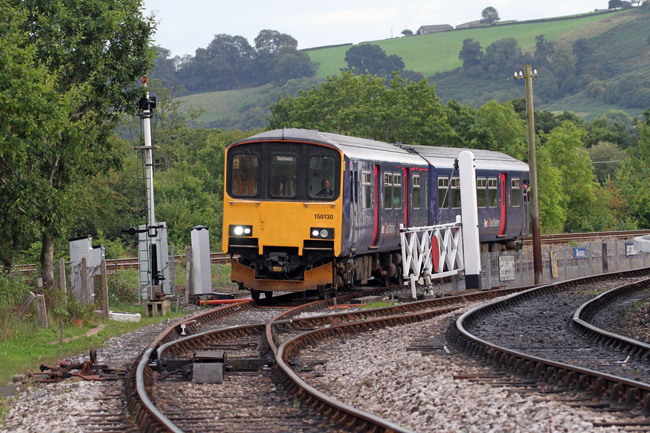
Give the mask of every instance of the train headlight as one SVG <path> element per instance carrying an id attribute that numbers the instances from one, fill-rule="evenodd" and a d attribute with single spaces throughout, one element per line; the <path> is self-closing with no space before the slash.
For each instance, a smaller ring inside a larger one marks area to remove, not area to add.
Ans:
<path id="1" fill-rule="evenodd" d="M 231 225 L 230 224 L 229 229 L 230 236 L 252 236 L 252 226 L 242 225 Z"/>
<path id="2" fill-rule="evenodd" d="M 334 239 L 334 229 L 332 228 L 310 228 L 310 235 L 311 239 Z"/>

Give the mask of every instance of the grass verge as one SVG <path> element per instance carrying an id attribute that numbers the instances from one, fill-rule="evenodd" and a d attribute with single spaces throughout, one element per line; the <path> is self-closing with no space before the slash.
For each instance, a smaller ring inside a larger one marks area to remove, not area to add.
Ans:
<path id="1" fill-rule="evenodd" d="M 94 324 L 86 324 L 81 328 L 65 327 L 64 337 L 81 336 L 98 323 L 103 323 L 106 327 L 96 335 L 91 337 L 83 336 L 76 340 L 58 345 L 59 329 L 54 327 L 36 330 L 29 334 L 0 342 L 0 385 L 9 383 L 13 375 L 25 373 L 27 371 L 38 371 L 39 364 L 54 364 L 59 360 L 80 353 L 87 352 L 91 349 L 100 347 L 110 338 L 130 332 L 145 326 L 158 323 L 166 319 L 182 317 L 186 313 L 181 311 L 177 313 L 170 312 L 166 317 L 145 317 L 145 308 L 141 306 L 120 306 L 115 308 L 115 311 L 123 311 L 142 314 L 142 320 L 138 323 L 117 322 L 108 320 L 99 320 Z M 0 415 L 3 410 L 3 404 L 0 400 Z M 49 344 L 55 340 L 57 344 Z"/>

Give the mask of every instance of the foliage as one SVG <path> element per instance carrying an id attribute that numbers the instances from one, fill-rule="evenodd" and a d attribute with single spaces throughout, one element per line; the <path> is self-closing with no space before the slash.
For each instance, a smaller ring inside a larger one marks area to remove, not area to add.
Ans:
<path id="1" fill-rule="evenodd" d="M 317 88 L 313 87 L 308 91 L 300 91 L 297 97 L 288 96 L 279 98 L 271 108 L 270 128 L 297 128 L 316 129 L 391 142 L 399 141 L 417 144 L 444 144 L 453 134 L 445 119 L 444 107 L 438 99 L 433 87 L 423 80 L 418 83 L 408 83 L 400 77 L 395 75 L 386 88 L 383 79 L 365 75 L 356 76 L 346 70 L 339 76 L 330 77 Z"/>
<path id="2" fill-rule="evenodd" d="M 551 150 L 544 146 L 539 146 L 536 153 L 537 157 L 538 187 L 540 219 L 540 228 L 543 233 L 562 233 L 567 217 L 567 205 L 569 198 L 563 188 L 562 183 L 563 174 L 561 170 L 552 164 L 551 157 Z"/>
<path id="3" fill-rule="evenodd" d="M 252 47 L 247 39 L 239 35 L 217 34 L 206 48 L 198 48 L 193 56 L 177 57 L 171 58 L 171 51 L 158 47 L 152 76 L 163 81 L 166 86 L 181 86 L 191 93 L 238 89 L 271 83 L 281 85 L 294 78 L 311 77 L 315 76 L 315 67 L 308 55 L 297 50 L 298 42 L 290 35 L 267 29 L 259 32 Z"/>
<path id="4" fill-rule="evenodd" d="M 463 68 L 468 69 L 473 66 L 478 66 L 482 64 L 483 50 L 479 41 L 474 41 L 474 39 L 468 38 L 463 41 L 463 45 L 461 50 L 459 53 L 459 58 L 463 63 Z"/>
<path id="5" fill-rule="evenodd" d="M 402 35 L 407 37 L 409 36 L 413 36 L 413 31 L 409 29 L 404 29 L 401 33 Z"/>
<path id="6" fill-rule="evenodd" d="M 500 18 L 498 12 L 494 7 L 491 6 L 486 8 L 482 10 L 481 17 L 482 15 L 481 23 L 486 23 L 491 25 L 495 25 L 498 20 L 499 22 Z"/>
<path id="7" fill-rule="evenodd" d="M 526 126 L 520 117 L 516 115 L 514 108 L 510 102 L 501 104 L 494 100 L 480 107 L 477 112 L 478 119 L 488 126 L 493 138 L 490 150 L 500 151 L 520 160 L 524 159 L 527 153 Z"/>
<path id="8" fill-rule="evenodd" d="M 594 231 L 592 216 L 592 211 L 596 203 L 596 192 L 598 185 L 594 179 L 594 170 L 588 153 L 582 141 L 586 134 L 585 130 L 570 122 L 564 122 L 561 126 L 552 130 L 549 134 L 545 134 L 546 142 L 545 147 L 549 150 L 552 163 L 562 172 L 561 188 L 568 197 L 567 210 L 567 217 L 564 228 L 565 232 L 575 232 Z"/>
<path id="9" fill-rule="evenodd" d="M 595 173 L 597 180 L 603 185 L 607 180 L 612 178 L 615 174 L 626 154 L 625 151 L 621 150 L 616 144 L 606 141 L 602 141 L 588 149 L 590 157 L 594 165 Z"/>
<path id="10" fill-rule="evenodd" d="M 650 190 L 648 187 L 648 179 L 650 179 L 650 125 L 647 123 L 638 122 L 639 137 L 638 147 L 629 149 L 628 157 L 623 160 L 620 169 L 614 182 L 619 191 L 621 200 L 626 206 L 627 213 L 633 220 L 637 221 L 640 227 L 650 227 L 650 221 Z"/>
<path id="11" fill-rule="evenodd" d="M 9 210 L 19 220 L 17 225 L 41 234 L 43 245 L 41 260 L 44 285 L 49 291 L 53 284 L 52 264 L 55 240 L 66 235 L 83 201 L 79 192 L 85 181 L 120 164 L 113 129 L 122 112 L 133 110 L 138 95 L 137 78 L 143 75 L 151 62 L 150 37 L 154 30 L 153 20 L 142 17 L 141 0 L 120 0 L 115 2 L 67 0 L 56 2 L 41 0 L 13 1 L 5 8 L 12 20 L 2 30 L 11 41 L 14 53 L 25 53 L 16 60 L 26 74 L 35 78 L 33 82 L 42 87 L 44 97 L 38 101 L 31 99 L 41 94 L 32 87 L 16 86 L 13 100 L 21 103 L 20 111 L 31 110 L 40 112 L 38 118 L 28 117 L 29 121 L 13 125 L 14 143 L 5 161 L 9 161 L 1 198 L 12 204 Z"/>
<path id="12" fill-rule="evenodd" d="M 348 69 L 357 75 L 362 74 L 368 74 L 387 78 L 391 76 L 394 71 L 403 70 L 405 66 L 400 56 L 394 55 L 387 56 L 384 50 L 377 45 L 369 44 L 362 44 L 351 47 L 345 54 L 345 60 L 348 65 Z"/>

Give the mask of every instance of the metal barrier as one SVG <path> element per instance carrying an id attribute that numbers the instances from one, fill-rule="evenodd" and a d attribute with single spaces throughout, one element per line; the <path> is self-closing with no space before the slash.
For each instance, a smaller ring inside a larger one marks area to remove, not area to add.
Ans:
<path id="1" fill-rule="evenodd" d="M 457 216 L 457 222 L 433 226 L 417 227 L 405 227 L 401 223 L 400 228 L 400 239 L 403 261 L 403 276 L 405 285 L 410 285 L 413 298 L 416 298 L 416 282 L 422 279 L 427 286 L 431 286 L 431 280 L 457 275 L 462 272 L 464 268 L 461 217 Z"/>

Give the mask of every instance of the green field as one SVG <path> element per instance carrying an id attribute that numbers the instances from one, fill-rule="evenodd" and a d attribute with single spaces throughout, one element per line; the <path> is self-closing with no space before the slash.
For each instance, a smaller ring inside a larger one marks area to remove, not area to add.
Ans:
<path id="1" fill-rule="evenodd" d="M 517 24 L 452 31 L 428 35 L 396 38 L 370 42 L 379 46 L 389 55 L 394 54 L 399 55 L 403 60 L 407 69 L 423 73 L 426 78 L 438 72 L 448 71 L 462 66 L 458 56 L 464 39 L 471 38 L 479 41 L 484 48 L 498 40 L 513 36 L 524 50 L 534 47 L 536 35 L 544 34 L 547 40 L 565 39 L 574 40 L 578 38 L 593 37 L 629 19 L 627 10 L 605 14 L 589 15 L 574 19 Z M 347 66 L 344 60 L 345 53 L 351 46 L 336 47 L 306 51 L 311 60 L 320 64 L 316 75 L 321 78 L 339 73 L 341 69 Z"/>
<path id="2" fill-rule="evenodd" d="M 191 108 L 197 109 L 203 107 L 204 111 L 196 120 L 201 123 L 210 123 L 216 120 L 230 116 L 239 112 L 245 107 L 253 105 L 260 105 L 272 89 L 272 84 L 253 88 L 196 94 L 180 97 L 184 103 L 181 109 L 185 110 Z"/>

